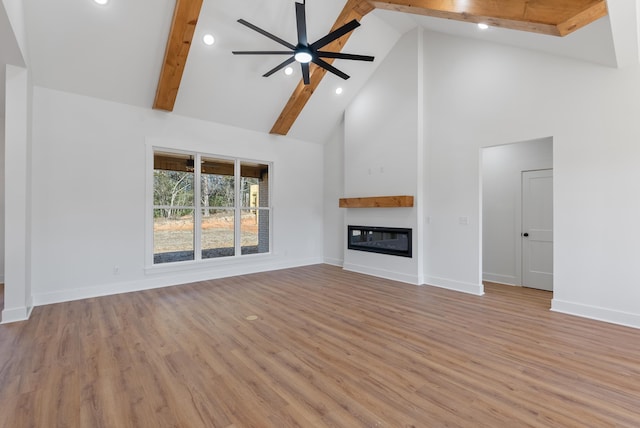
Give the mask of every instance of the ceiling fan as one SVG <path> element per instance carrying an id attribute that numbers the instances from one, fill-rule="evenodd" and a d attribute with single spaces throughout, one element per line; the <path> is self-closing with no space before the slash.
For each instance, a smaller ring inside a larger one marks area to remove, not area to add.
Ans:
<path id="1" fill-rule="evenodd" d="M 307 35 L 305 3 L 296 2 L 295 5 L 298 40 L 296 46 L 242 19 L 238 19 L 238 22 L 290 49 L 286 51 L 233 51 L 232 53 L 238 55 L 290 55 L 292 56 L 263 75 L 263 77 L 267 77 L 296 61 L 300 63 L 302 71 L 304 85 L 310 84 L 309 63 L 311 62 L 346 80 L 350 76 L 334 67 L 321 58 L 328 58 L 367 61 L 374 61 L 374 56 L 358 55 L 324 51 L 320 50 L 330 43 L 352 31 L 361 25 L 357 20 L 353 20 L 312 43 L 308 42 Z"/>

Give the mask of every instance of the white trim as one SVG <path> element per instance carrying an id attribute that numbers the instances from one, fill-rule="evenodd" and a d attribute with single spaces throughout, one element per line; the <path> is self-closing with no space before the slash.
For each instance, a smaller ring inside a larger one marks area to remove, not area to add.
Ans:
<path id="1" fill-rule="evenodd" d="M 411 284 L 415 285 L 419 284 L 417 275 L 411 275 L 399 272 L 392 271 L 383 269 L 373 268 L 366 266 L 359 265 L 350 263 L 343 263 L 343 269 L 345 270 L 383 278 Z"/>
<path id="2" fill-rule="evenodd" d="M 478 213 L 477 211 L 478 219 L 478 239 L 477 243 L 478 247 L 478 263 L 477 267 L 479 276 L 478 279 L 481 284 L 484 279 L 483 273 L 484 263 L 484 237 L 483 233 L 484 227 L 484 205 L 483 201 L 484 197 L 484 189 L 483 185 L 484 181 L 484 177 L 483 158 L 484 152 L 482 147 L 480 147 L 477 153 L 478 171 L 478 191 L 477 195 L 478 199 Z"/>
<path id="3" fill-rule="evenodd" d="M 635 328 L 640 328 L 640 314 L 626 312 L 600 307 L 564 301 L 556 299 L 552 299 L 551 311 L 597 320 Z"/>
<path id="4" fill-rule="evenodd" d="M 241 255 L 241 240 L 242 236 L 241 232 L 242 226 L 242 211 L 241 213 L 242 205 L 242 193 L 241 188 L 242 184 L 241 169 L 241 163 L 240 159 L 235 159 L 234 162 L 234 256 Z"/>
<path id="5" fill-rule="evenodd" d="M 154 145 L 147 140 L 146 145 L 146 156 L 145 175 L 146 179 L 145 188 L 145 207 L 144 211 L 145 215 L 144 221 L 145 229 L 145 266 L 153 266 L 154 257 L 153 259 L 154 221 L 153 217 L 154 207 L 153 191 L 154 179 Z"/>
<path id="6" fill-rule="evenodd" d="M 193 227 L 193 235 L 194 243 L 193 241 L 194 259 L 198 261 L 202 260 L 202 211 L 203 209 L 201 195 L 202 186 L 201 175 L 201 153 L 197 153 L 193 156 L 194 164 L 194 170 L 193 172 L 194 176 L 193 189 L 194 193 L 193 208 L 193 218 L 194 222 Z"/>
<path id="7" fill-rule="evenodd" d="M 484 285 L 480 283 L 480 284 L 458 281 L 444 278 L 429 276 L 425 278 L 425 285 L 437 287 L 451 290 L 480 296 L 484 294 Z"/>
<path id="8" fill-rule="evenodd" d="M 426 240 L 425 231 L 425 204 L 424 199 L 426 182 L 425 178 L 426 174 L 425 169 L 425 143 L 424 139 L 425 131 L 425 85 L 424 66 L 425 68 L 424 29 L 422 26 L 418 26 L 417 35 L 417 45 L 418 49 L 417 62 L 417 121 L 416 174 L 417 178 L 416 189 L 416 233 L 417 243 L 414 239 L 414 257 L 416 257 L 418 275 L 417 280 L 418 284 L 424 283 L 425 269 Z"/>
<path id="9" fill-rule="evenodd" d="M 186 284 L 190 283 L 243 275 L 299 267 L 324 263 L 320 257 L 313 258 L 256 264 L 249 266 L 230 266 L 226 269 L 221 269 L 202 271 L 184 271 L 175 275 L 160 277 L 150 277 L 137 281 L 104 284 L 91 287 L 63 290 L 47 293 L 34 293 L 33 298 L 36 306 L 118 294 Z"/>
<path id="10" fill-rule="evenodd" d="M 33 309 L 33 306 L 28 307 L 23 307 L 7 309 L 2 310 L 2 320 L 0 324 L 4 324 L 28 320 L 30 316 Z"/>
<path id="11" fill-rule="evenodd" d="M 498 283 L 507 285 L 520 286 L 519 282 L 516 276 L 512 275 L 505 275 L 487 272 L 483 272 L 483 281 Z"/>

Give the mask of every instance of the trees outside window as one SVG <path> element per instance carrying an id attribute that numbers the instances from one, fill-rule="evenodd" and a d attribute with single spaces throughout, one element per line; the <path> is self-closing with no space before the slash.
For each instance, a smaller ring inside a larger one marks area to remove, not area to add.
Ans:
<path id="1" fill-rule="evenodd" d="M 153 218 L 153 264 L 190 261 L 270 252 L 270 234 L 269 227 L 271 211 L 269 203 L 269 177 L 270 167 L 269 163 L 253 162 L 236 159 L 227 159 L 196 153 L 183 153 L 154 151 Z"/>

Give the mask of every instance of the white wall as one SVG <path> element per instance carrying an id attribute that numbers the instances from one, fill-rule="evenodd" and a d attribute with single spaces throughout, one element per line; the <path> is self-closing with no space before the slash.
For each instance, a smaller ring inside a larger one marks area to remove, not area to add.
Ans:
<path id="1" fill-rule="evenodd" d="M 182 117 L 171 114 L 36 87 L 34 93 L 33 150 L 33 222 L 32 226 L 33 294 L 36 305 L 238 274 L 322 262 L 322 198 L 323 146 Z M 145 227 L 149 225 L 145 215 L 145 189 L 148 172 L 145 168 L 147 145 L 153 143 L 217 154 L 274 162 L 272 193 L 274 215 L 273 234 L 273 254 L 248 256 L 239 260 L 214 260 L 193 270 L 172 270 L 172 266 L 157 269 L 145 267 Z"/>
<path id="2" fill-rule="evenodd" d="M 549 169 L 553 167 L 553 142 L 550 137 L 536 140 L 484 148 L 482 152 L 482 216 L 483 280 L 521 286 L 521 216 L 522 190 L 521 181 L 522 171 Z"/>
<path id="3" fill-rule="evenodd" d="M 0 245 L 0 282 L 4 284 L 5 262 L 5 250 L 4 245 L 5 239 L 5 235 L 4 231 L 5 227 L 5 119 L 3 114 L 0 114 L 0 242 L 3 245 Z"/>
<path id="4" fill-rule="evenodd" d="M 5 194 L 4 203 L 5 238 L 3 243 L 4 247 L 4 279 L 5 283 L 4 296 L 4 308 L 2 312 L 2 322 L 9 322 L 27 319 L 32 306 L 30 265 L 31 215 L 30 196 L 31 184 L 30 170 L 31 138 L 31 85 L 28 70 L 11 65 L 6 65 L 6 104 L 4 146 L 5 150 L 4 181 Z"/>
<path id="5" fill-rule="evenodd" d="M 338 207 L 338 200 L 344 196 L 344 119 L 324 145 L 323 197 L 324 203 L 323 211 L 324 263 L 343 266 L 346 237 L 345 218 L 346 210 Z"/>
<path id="6" fill-rule="evenodd" d="M 357 197 L 397 195 L 417 195 L 417 173 L 420 162 L 418 158 L 418 87 L 418 44 L 417 31 L 412 31 L 403 36 L 356 97 L 345 112 L 344 183 L 344 197 Z M 419 283 L 418 261 L 419 254 L 415 253 L 413 258 L 407 258 L 349 250 L 345 250 L 344 261 L 345 269 L 367 273 L 413 283 Z M 346 224 L 353 225 L 413 228 L 413 241 L 417 243 L 417 220 L 416 207 L 410 208 L 386 208 L 346 209 Z M 343 242 L 346 247 L 346 236 Z"/>
<path id="7" fill-rule="evenodd" d="M 640 167 L 640 70 L 638 63 L 618 70 L 537 53 L 434 33 L 425 33 L 425 54 L 428 67 L 428 95 L 427 101 L 429 156 L 428 212 L 431 218 L 427 256 L 430 275 L 464 283 L 477 283 L 481 280 L 480 227 L 480 148 L 499 144 L 551 136 L 554 144 L 554 290 L 553 309 L 640 327 L 640 247 L 637 243 L 640 238 Z M 469 216 L 469 226 L 458 225 L 459 216 Z"/>

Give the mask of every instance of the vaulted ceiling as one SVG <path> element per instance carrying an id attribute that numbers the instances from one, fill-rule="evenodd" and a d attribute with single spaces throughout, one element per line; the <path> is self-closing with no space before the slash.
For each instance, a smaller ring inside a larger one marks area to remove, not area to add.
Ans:
<path id="1" fill-rule="evenodd" d="M 360 21 L 366 15 L 376 9 L 380 9 L 461 21 L 536 33 L 558 36 L 565 36 L 607 15 L 606 0 L 540 0 L 532 2 L 525 0 L 496 1 L 492 0 L 385 0 L 347 0 L 345 5 L 330 31 L 335 31 L 353 20 Z M 154 108 L 172 111 L 175 103 L 184 67 L 188 56 L 189 46 L 194 33 L 203 0 L 177 0 L 166 50 L 163 66 L 154 104 Z M 287 134 L 326 74 L 326 69 L 311 64 L 311 79 L 307 82 L 299 81 L 293 93 L 272 128 L 271 133 L 283 135 Z M 340 52 L 352 33 L 349 32 L 323 49 L 329 52 Z M 331 64 L 334 60 L 326 60 Z"/>
<path id="2" fill-rule="evenodd" d="M 345 51 L 376 56 L 374 63 L 347 61 L 336 62 L 337 66 L 352 77 L 347 82 L 329 73 L 321 80 L 304 106 L 293 120 L 288 136 L 314 142 L 323 142 L 339 122 L 348 103 L 372 74 L 403 33 L 419 26 L 435 31 L 533 49 L 609 66 L 617 66 L 611 20 L 606 16 L 564 37 L 545 35 L 554 27 L 561 33 L 572 27 L 571 15 L 542 5 L 549 1 L 563 5 L 579 3 L 593 20 L 599 16 L 604 0 L 494 0 L 483 3 L 500 6 L 493 10 L 465 11 L 459 7 L 480 0 L 417 0 L 410 3 L 420 11 L 397 12 L 393 10 L 407 8 L 407 1 L 371 1 L 377 8 L 362 18 L 361 25 L 345 43 Z M 147 108 L 154 104 L 177 0 L 111 0 L 107 6 L 99 6 L 91 0 L 32 0 L 24 2 L 29 54 L 28 62 L 35 85 Z M 291 77 L 279 72 L 268 78 L 261 76 L 280 62 L 282 58 L 233 56 L 231 50 L 269 50 L 279 47 L 274 42 L 236 23 L 242 18 L 286 40 L 296 41 L 294 0 L 204 0 L 198 17 L 183 74 L 175 88 L 177 96 L 171 113 L 158 110 L 158 114 L 175 114 L 270 133 L 297 88 L 301 76 L 298 68 Z M 346 0 L 306 0 L 309 38 L 315 40 L 328 33 L 344 9 Z M 495 26 L 483 33 L 472 23 L 490 17 Z M 536 33 L 511 30 L 512 20 L 528 27 L 533 20 Z M 206 32 L 217 37 L 214 46 L 206 46 L 201 40 Z M 557 18 L 556 22 L 539 22 L 538 14 L 543 12 Z M 333 90 L 338 86 L 344 87 L 344 93 L 338 97 Z M 519 10 L 501 7 L 519 3 Z M 455 9 L 442 11 L 444 5 Z M 499 15 L 507 9 L 509 14 Z M 348 0 L 357 4 L 363 1 Z"/>

